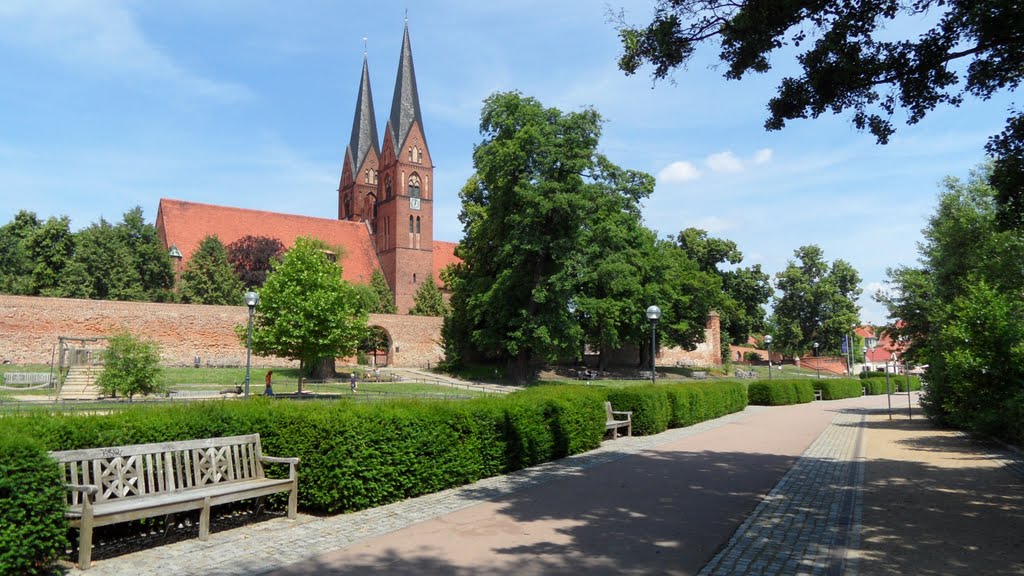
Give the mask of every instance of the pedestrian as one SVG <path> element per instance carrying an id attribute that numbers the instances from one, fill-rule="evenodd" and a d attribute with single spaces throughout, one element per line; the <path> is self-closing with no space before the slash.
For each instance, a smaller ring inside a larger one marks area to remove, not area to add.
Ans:
<path id="1" fill-rule="evenodd" d="M 350 378 L 350 387 L 352 392 L 355 393 L 357 390 L 357 376 L 355 372 L 352 372 Z"/>
<path id="2" fill-rule="evenodd" d="M 273 374 L 272 370 L 268 370 L 268 371 L 265 377 L 265 393 L 264 391 L 265 396 L 275 396 L 272 388 L 272 374 Z"/>

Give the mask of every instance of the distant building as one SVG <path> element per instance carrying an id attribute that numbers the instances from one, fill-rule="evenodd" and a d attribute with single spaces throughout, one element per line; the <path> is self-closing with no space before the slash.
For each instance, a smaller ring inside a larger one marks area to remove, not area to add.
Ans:
<path id="1" fill-rule="evenodd" d="M 345 151 L 338 191 L 338 220 L 334 220 L 166 199 L 161 199 L 155 225 L 179 272 L 191 257 L 205 235 L 215 235 L 226 245 L 247 235 L 277 238 L 289 249 L 298 236 L 311 236 L 345 250 L 340 257 L 345 281 L 366 283 L 375 269 L 382 270 L 393 293 L 399 313 L 408 313 L 419 285 L 430 276 L 441 286 L 440 272 L 449 264 L 460 261 L 453 255 L 456 243 L 434 241 L 432 227 L 434 190 L 433 167 L 425 136 L 416 83 L 409 32 L 406 23 L 390 115 L 385 126 L 383 148 L 379 144 L 367 59 L 365 53 L 350 141 Z"/>

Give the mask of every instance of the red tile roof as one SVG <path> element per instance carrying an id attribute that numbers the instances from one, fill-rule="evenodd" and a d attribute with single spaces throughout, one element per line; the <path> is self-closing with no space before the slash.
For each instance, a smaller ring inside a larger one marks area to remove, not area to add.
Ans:
<path id="1" fill-rule="evenodd" d="M 462 260 L 453 254 L 458 243 L 438 241 L 433 241 L 433 266 L 435 282 L 443 288 L 444 284 L 440 276 L 441 271 L 450 264 L 462 262 Z"/>
<path id="2" fill-rule="evenodd" d="M 226 245 L 248 235 L 277 238 L 289 249 L 298 236 L 316 237 L 331 246 L 343 246 L 347 252 L 341 260 L 344 279 L 350 282 L 368 283 L 373 270 L 380 267 L 366 224 L 362 223 L 205 204 L 169 199 L 160 199 L 156 226 L 166 248 L 176 245 L 186 263 L 206 235 L 215 235 Z"/>

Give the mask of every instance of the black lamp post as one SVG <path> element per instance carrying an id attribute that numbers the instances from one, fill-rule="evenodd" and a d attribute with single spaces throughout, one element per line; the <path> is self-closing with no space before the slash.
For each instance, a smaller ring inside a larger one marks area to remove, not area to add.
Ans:
<path id="1" fill-rule="evenodd" d="M 652 304 L 646 311 L 646 316 L 651 322 L 651 380 L 654 385 L 656 376 L 655 369 L 655 337 L 656 325 L 661 316 L 662 312 L 658 306 Z"/>
<path id="2" fill-rule="evenodd" d="M 813 346 L 814 354 L 816 360 L 815 365 L 816 365 L 817 379 L 820 380 L 820 361 L 818 360 L 819 354 L 818 355 L 819 349 L 819 342 L 815 342 L 811 345 Z"/>
<path id="3" fill-rule="evenodd" d="M 769 380 L 772 381 L 772 357 L 771 346 L 773 338 L 770 334 L 764 336 L 764 341 L 767 345 L 768 353 L 768 364 Z"/>
<path id="4" fill-rule="evenodd" d="M 259 301 L 259 296 L 257 292 L 253 291 L 248 291 L 245 295 L 245 300 L 249 313 L 248 323 L 247 344 L 246 371 L 244 389 L 244 395 L 247 399 L 249 395 L 250 381 L 251 359 L 251 349 L 252 329 L 254 312 L 255 308 Z"/>

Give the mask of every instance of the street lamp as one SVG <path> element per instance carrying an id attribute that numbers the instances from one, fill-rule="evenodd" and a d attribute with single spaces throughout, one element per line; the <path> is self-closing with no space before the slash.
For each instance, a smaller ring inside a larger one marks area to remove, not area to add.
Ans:
<path id="1" fill-rule="evenodd" d="M 819 342 L 815 342 L 811 345 L 813 346 L 814 354 L 816 360 L 815 363 L 817 375 L 817 379 L 820 380 L 820 361 L 818 360 L 819 354 L 818 355 L 819 349 Z"/>
<path id="2" fill-rule="evenodd" d="M 862 351 L 864 358 L 864 366 L 861 371 L 865 371 L 869 370 L 868 365 L 868 348 L 865 344 L 865 346 L 863 346 Z"/>
<path id="3" fill-rule="evenodd" d="M 257 292 L 253 291 L 248 291 L 245 295 L 245 302 L 248 307 L 249 314 L 248 321 L 247 346 L 246 369 L 244 388 L 244 395 L 247 399 L 249 395 L 251 360 L 251 350 L 252 330 L 254 311 L 256 306 L 259 302 L 259 296 Z"/>
<path id="4" fill-rule="evenodd" d="M 770 334 L 764 336 L 764 341 L 767 345 L 768 349 L 768 364 L 769 380 L 772 381 L 772 358 L 771 345 L 773 338 Z"/>
<path id="5" fill-rule="evenodd" d="M 658 306 L 652 304 L 646 311 L 646 316 L 651 322 L 651 380 L 654 385 L 656 376 L 655 369 L 655 335 L 656 325 L 661 316 L 662 312 Z"/>

